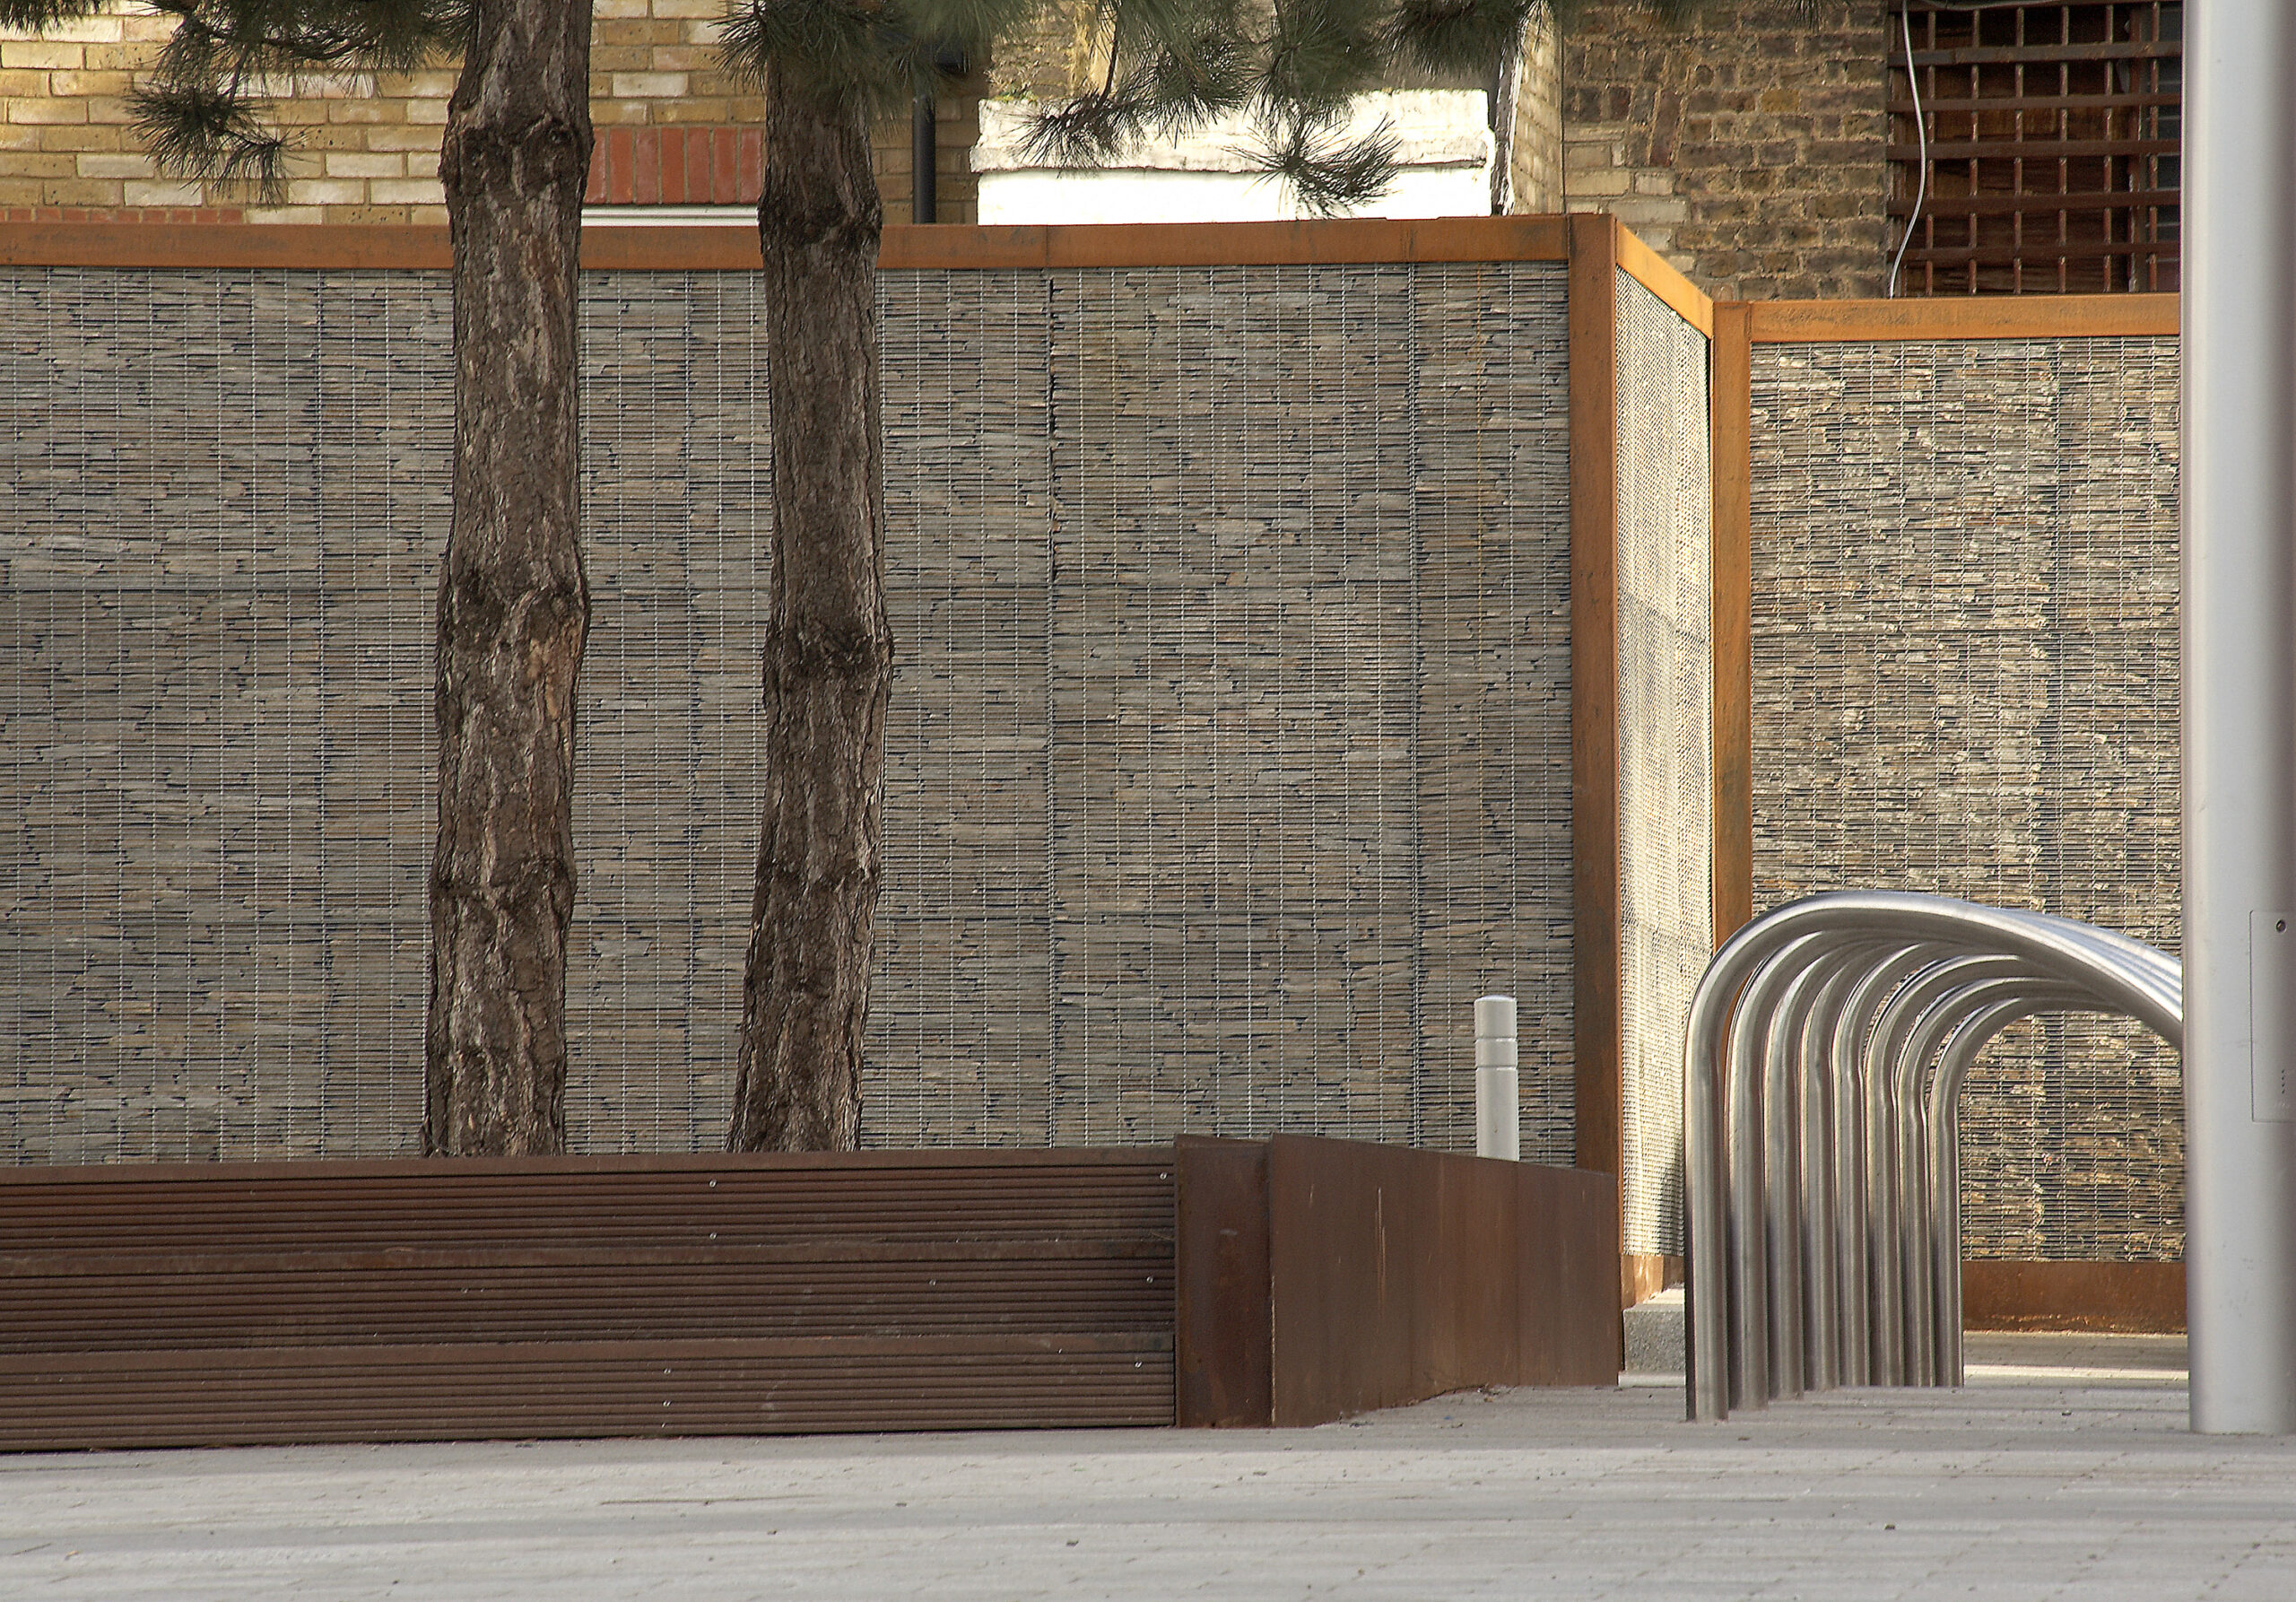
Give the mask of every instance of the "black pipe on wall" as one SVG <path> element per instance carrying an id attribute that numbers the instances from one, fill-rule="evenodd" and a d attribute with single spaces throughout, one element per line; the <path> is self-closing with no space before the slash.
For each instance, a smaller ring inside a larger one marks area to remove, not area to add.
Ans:
<path id="1" fill-rule="evenodd" d="M 912 117 L 912 221 L 921 223 L 937 222 L 937 144 L 935 100 L 930 95 L 919 94 L 914 99 Z"/>

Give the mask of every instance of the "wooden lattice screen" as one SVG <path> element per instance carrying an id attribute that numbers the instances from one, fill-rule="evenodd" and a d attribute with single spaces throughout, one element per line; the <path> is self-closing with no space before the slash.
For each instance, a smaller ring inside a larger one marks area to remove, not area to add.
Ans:
<path id="1" fill-rule="evenodd" d="M 1896 292 L 1912 294 L 2165 292 L 2178 288 L 2179 169 L 2183 5 L 2175 0 L 2110 0 L 2107 3 L 1973 4 L 1911 0 L 1907 13 L 1891 20 L 1889 209 L 1898 239 L 1909 228 Z"/>

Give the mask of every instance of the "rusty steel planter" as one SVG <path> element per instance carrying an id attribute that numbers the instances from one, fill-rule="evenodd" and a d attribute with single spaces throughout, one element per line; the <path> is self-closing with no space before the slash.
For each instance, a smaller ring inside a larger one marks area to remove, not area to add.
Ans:
<path id="1" fill-rule="evenodd" d="M 1617 1372 L 1615 1184 L 1607 1176 L 1339 1142 L 1281 1138 L 1123 1149 L 419 1162 L 154 1165 L 0 1170 L 0 1450 L 396 1440 L 1198 1424 L 1300 1424 L 1476 1384 L 1604 1382 Z"/>
<path id="2" fill-rule="evenodd" d="M 1280 1136 L 1265 1143 L 1183 1139 L 1177 1147 L 1179 1233 L 1176 1420 L 1185 1425 L 1307 1425 L 1481 1385 L 1607 1385 L 1618 1377 L 1622 1340 L 1617 1183 L 1609 1174 L 1359 1143 Z"/>

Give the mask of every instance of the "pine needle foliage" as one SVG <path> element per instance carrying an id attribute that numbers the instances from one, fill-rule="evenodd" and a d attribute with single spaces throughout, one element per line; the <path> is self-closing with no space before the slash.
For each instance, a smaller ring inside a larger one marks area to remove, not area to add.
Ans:
<path id="1" fill-rule="evenodd" d="M 1070 168 L 1109 165 L 1147 137 L 1179 137 L 1239 113 L 1253 132 L 1243 155 L 1285 185 L 1305 209 L 1326 215 L 1373 200 L 1392 184 L 1400 145 L 1389 126 L 1352 134 L 1347 108 L 1355 96 L 1380 88 L 1396 67 L 1488 75 L 1509 57 L 1531 16 L 1552 0 L 1097 0 L 1089 23 L 1103 71 L 1096 86 L 1036 113 L 1023 144 L 1032 159 Z M 734 0 L 721 45 L 728 61 L 759 82 L 778 72 L 884 115 L 950 83 L 947 62 L 982 58 L 996 43 L 1037 23 L 1048 0 Z"/>
<path id="2" fill-rule="evenodd" d="M 1319 215 L 1372 201 L 1393 183 L 1399 145 L 1388 126 L 1351 137 L 1345 106 L 1402 66 L 1440 75 L 1488 75 L 1509 60 L 1532 15 L 1544 10 L 1567 24 L 1588 0 L 1095 0 L 1090 26 L 1106 69 L 1099 85 L 1036 113 L 1024 144 L 1033 159 L 1072 168 L 1108 165 L 1148 137 L 1181 137 L 1241 113 L 1254 134 L 1243 153 Z M 311 73 L 406 69 L 460 53 L 483 0 L 152 0 L 157 11 L 178 21 L 154 72 L 131 92 L 140 134 L 163 170 L 180 176 L 241 181 L 276 200 L 291 141 L 265 114 L 265 103 Z M 996 44 L 1038 24 L 1057 0 L 729 0 L 719 49 L 728 66 L 761 83 L 771 71 L 875 118 L 899 115 L 918 96 L 943 93 Z M 37 31 L 99 12 L 106 0 L 0 0 L 0 23 Z M 1707 0 L 1641 0 L 1642 7 L 1667 24 L 1686 25 Z"/>
<path id="3" fill-rule="evenodd" d="M 1238 115 L 1253 132 L 1243 154 L 1319 215 L 1372 201 L 1393 183 L 1399 145 L 1390 126 L 1352 133 L 1346 107 L 1402 67 L 1439 74 L 1489 74 L 1509 58 L 1532 15 L 1544 7 L 1568 16 L 1582 0 L 1096 0 L 1089 24 L 1106 70 L 1093 88 L 1037 112 L 1025 140 L 1031 157 L 1062 166 L 1105 166 L 1148 137 L 1180 137 Z M 182 176 L 240 181 L 276 199 L 291 140 L 266 114 L 265 102 L 311 73 L 404 69 L 457 54 L 469 36 L 479 0 L 153 0 L 177 24 L 154 70 L 132 93 L 141 135 L 165 170 Z M 728 65 L 761 83 L 772 73 L 875 118 L 898 115 L 918 96 L 947 92 L 970 61 L 1040 22 L 1055 0 L 729 0 L 719 48 Z M 36 30 L 96 13 L 104 0 L 0 0 L 0 22 Z M 1701 0 L 1647 0 L 1669 21 L 1688 15 Z"/>

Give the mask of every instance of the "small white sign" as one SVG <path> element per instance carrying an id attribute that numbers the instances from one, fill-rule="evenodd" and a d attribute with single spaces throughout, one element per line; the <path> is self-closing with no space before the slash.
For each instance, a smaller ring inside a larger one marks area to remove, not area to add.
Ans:
<path id="1" fill-rule="evenodd" d="M 2296 911 L 2251 910 L 2249 953 L 2252 1120 L 2259 1122 L 2296 1122 Z"/>

